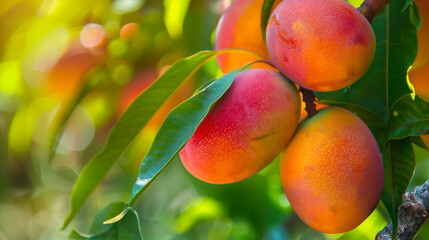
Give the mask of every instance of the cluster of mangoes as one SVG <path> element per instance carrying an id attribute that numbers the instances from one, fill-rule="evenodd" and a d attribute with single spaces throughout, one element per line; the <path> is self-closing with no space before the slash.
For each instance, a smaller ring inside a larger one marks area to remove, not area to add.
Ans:
<path id="1" fill-rule="evenodd" d="M 295 84 L 314 91 L 335 91 L 356 82 L 368 69 L 375 54 L 375 35 L 369 23 L 357 9 L 343 0 L 299 0 L 275 1 L 267 27 L 265 44 L 260 29 L 263 0 L 235 0 L 222 16 L 217 26 L 215 46 L 216 50 L 228 48 L 243 48 L 257 53 L 272 62 L 274 67 L 261 63 L 252 65 L 252 69 L 244 70 L 236 75 L 231 87 L 212 109 L 180 153 L 182 163 L 189 172 L 200 180 L 216 184 L 233 183 L 254 175 L 265 167 L 283 151 L 280 168 L 281 179 L 284 190 L 291 205 L 300 218 L 311 227 L 322 232 L 339 233 L 348 231 L 358 226 L 375 208 L 381 195 L 384 183 L 384 173 L 382 157 L 374 136 L 362 120 L 352 113 L 339 107 L 327 107 L 320 110 L 314 115 L 299 122 L 301 109 L 301 101 Z M 228 52 L 217 57 L 219 65 L 224 74 L 261 58 L 248 52 Z"/>

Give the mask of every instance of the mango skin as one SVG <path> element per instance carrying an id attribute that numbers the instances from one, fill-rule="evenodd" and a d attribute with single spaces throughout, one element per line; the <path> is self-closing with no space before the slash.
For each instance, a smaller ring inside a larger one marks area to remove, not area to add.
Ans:
<path id="1" fill-rule="evenodd" d="M 283 188 L 292 207 L 300 218 L 309 226 L 321 232 L 330 233 L 340 233 L 352 230 L 365 220 L 375 208 L 382 193 L 384 182 L 384 171 L 382 157 L 374 137 L 363 121 L 347 110 L 336 107 L 328 107 L 322 109 L 314 116 L 303 121 L 281 157 L 280 174 Z"/>
<path id="2" fill-rule="evenodd" d="M 269 58 L 268 50 L 264 41 L 263 40 L 261 30 L 261 12 L 263 4 L 263 0 L 235 0 L 224 13 L 220 19 L 216 30 L 215 39 L 215 50 L 219 50 L 229 48 L 240 48 L 253 51 L 261 55 L 266 58 Z M 261 58 L 253 54 L 245 52 L 240 52 L 236 51 L 216 56 L 219 66 L 223 73 L 228 73 L 249 63 L 256 60 L 261 60 Z M 254 68 L 265 68 L 275 70 L 267 64 L 259 63 L 252 66 Z M 273 6 L 273 9 L 282 1 L 280 0 L 276 0 Z"/>
<path id="3" fill-rule="evenodd" d="M 415 70 L 411 71 L 408 72 L 409 79 L 415 90 L 416 94 L 426 101 L 429 102 L 429 63 L 427 63 L 427 64 Z"/>
<path id="4" fill-rule="evenodd" d="M 429 20 L 429 3 L 425 0 L 416 0 L 415 2 L 419 9 L 422 20 L 422 24 L 417 34 L 418 44 L 418 51 L 415 62 L 409 72 L 409 79 L 411 83 L 414 87 L 416 93 L 424 100 L 429 102 L 429 22 L 425 22 Z"/>
<path id="5" fill-rule="evenodd" d="M 421 137 L 423 141 L 426 145 L 427 146 L 429 147 L 429 135 L 421 135 Z"/>
<path id="6" fill-rule="evenodd" d="M 419 12 L 421 16 L 422 22 L 421 26 L 417 34 L 418 44 L 418 48 L 419 48 L 412 70 L 416 70 L 420 68 L 421 67 L 426 66 L 426 68 L 429 68 L 429 21 L 429 2 L 426 0 L 414 0 L 414 1 L 419 9 Z"/>
<path id="7" fill-rule="evenodd" d="M 300 101 L 298 92 L 294 85 L 286 80 L 277 72 L 265 69 L 248 69 L 236 75 L 230 88 L 214 106 L 180 153 L 180 157 L 184 166 L 193 176 L 208 183 L 223 184 L 236 182 L 252 176 L 267 166 L 282 150 L 290 140 L 298 125 L 300 113 Z"/>
<path id="8" fill-rule="evenodd" d="M 358 80 L 369 68 L 374 57 L 376 44 L 375 35 L 371 26 L 361 13 L 350 4 L 342 0 L 326 0 L 322 1 L 306 0 L 288 0 L 280 3 L 272 14 L 269 20 L 266 33 L 268 51 L 275 66 L 292 81 L 305 88 L 317 91 L 334 91 L 348 86 Z"/>

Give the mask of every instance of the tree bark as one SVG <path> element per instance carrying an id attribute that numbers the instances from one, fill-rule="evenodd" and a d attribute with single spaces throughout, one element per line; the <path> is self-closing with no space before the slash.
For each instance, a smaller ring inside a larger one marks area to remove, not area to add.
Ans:
<path id="1" fill-rule="evenodd" d="M 403 202 L 399 207 L 398 214 L 398 223 L 397 240 L 412 240 L 417 233 L 420 228 L 428 217 L 429 209 L 429 179 L 426 183 L 420 186 L 416 187 L 413 191 L 405 193 L 402 198 Z M 392 240 L 392 223 L 390 222 L 386 227 L 377 234 L 376 240 Z"/>
<path id="2" fill-rule="evenodd" d="M 366 18 L 370 23 L 371 23 L 375 16 L 382 12 L 385 8 L 392 0 L 365 0 L 362 4 L 358 9 Z"/>

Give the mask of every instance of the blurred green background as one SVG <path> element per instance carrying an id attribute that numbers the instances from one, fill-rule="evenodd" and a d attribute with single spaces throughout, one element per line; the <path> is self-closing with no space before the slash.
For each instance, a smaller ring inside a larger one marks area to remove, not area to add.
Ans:
<path id="1" fill-rule="evenodd" d="M 162 120 L 171 109 L 194 92 L 197 81 L 204 81 L 217 77 L 220 73 L 215 60 L 209 62 L 176 92 L 109 173 L 65 232 L 59 230 L 69 210 L 70 192 L 83 166 L 102 149 L 110 129 L 134 97 L 152 82 L 171 64 L 177 60 L 202 50 L 213 49 L 214 30 L 221 14 L 230 4 L 230 0 L 73 0 L 9 0 L 1 2 L 0 11 L 0 239 L 66 239 L 72 229 L 89 234 L 94 215 L 110 203 L 128 199 L 141 162 Z M 142 235 L 146 239 L 372 239 L 387 223 L 388 215 L 381 205 L 357 230 L 341 235 L 325 235 L 308 228 L 293 212 L 281 188 L 277 159 L 266 169 L 245 181 L 226 185 L 213 185 L 201 182 L 187 173 L 177 158 L 168 167 L 143 194 L 135 208 L 139 216 Z M 49 144 L 66 108 L 78 103 L 65 128 L 53 161 L 49 163 Z M 429 177 L 429 154 L 416 146 L 417 167 L 410 189 L 425 182 Z M 416 239 L 429 239 L 429 227 L 427 223 Z M 128 23 L 137 23 L 134 29 L 121 29 Z"/>

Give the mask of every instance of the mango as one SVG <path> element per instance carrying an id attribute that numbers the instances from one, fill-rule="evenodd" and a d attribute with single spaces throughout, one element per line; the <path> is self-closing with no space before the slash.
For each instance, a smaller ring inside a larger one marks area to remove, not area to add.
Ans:
<path id="1" fill-rule="evenodd" d="M 409 79 L 414 87 L 416 93 L 424 100 L 429 102 L 429 23 L 425 21 L 429 21 L 429 3 L 425 0 L 416 0 L 415 3 L 417 4 L 422 20 L 422 24 L 419 30 L 417 35 L 418 43 L 418 51 L 416 59 L 412 67 L 409 72 Z"/>
<path id="2" fill-rule="evenodd" d="M 420 28 L 417 34 L 418 42 L 418 52 L 414 63 L 413 64 L 413 69 L 416 70 L 425 65 L 428 65 L 429 61 L 429 21 L 429 7 L 429 2 L 426 0 L 414 0 L 414 3 L 417 4 L 422 21 L 421 27 Z"/>
<path id="3" fill-rule="evenodd" d="M 342 0 L 326 0 L 322 1 L 306 0 L 288 0 L 282 2 L 276 7 L 269 20 L 266 32 L 267 45 L 269 54 L 275 66 L 292 81 L 305 88 L 317 91 L 334 91 L 348 86 L 358 80 L 369 68 L 374 57 L 376 44 L 374 31 L 369 23 L 361 13 L 350 4 Z"/>
<path id="4" fill-rule="evenodd" d="M 298 92 L 294 85 L 277 72 L 265 69 L 248 69 L 237 74 L 229 90 L 218 101 L 205 118 L 180 153 L 180 157 L 184 166 L 192 175 L 201 180 L 210 183 L 218 184 L 233 183 L 247 178 L 255 174 L 267 166 L 282 150 L 290 140 L 298 125 L 300 113 L 300 100 Z"/>
<path id="5" fill-rule="evenodd" d="M 309 226 L 321 232 L 328 233 L 341 233 L 349 231 L 355 228 L 367 218 L 375 208 L 382 193 L 384 182 L 384 171 L 382 157 L 376 141 L 371 132 L 362 120 L 352 113 L 339 107 L 328 107 L 322 109 L 315 115 L 302 121 L 294 136 L 286 148 L 281 158 L 280 169 L 281 181 L 286 195 L 292 207 L 300 218 Z"/>
<path id="6" fill-rule="evenodd" d="M 259 54 L 266 58 L 269 58 L 267 47 L 262 37 L 261 28 L 261 13 L 264 0 L 235 0 L 223 14 L 218 23 L 215 36 L 215 50 L 219 50 L 229 48 L 238 48 L 250 50 Z M 227 73 L 239 68 L 253 61 L 262 59 L 262 58 L 250 53 L 236 51 L 238 52 L 230 52 L 216 56 L 219 66 L 223 73 Z M 266 64 L 259 63 L 253 65 L 253 68 L 265 68 L 275 70 Z M 280 0 L 276 0 L 273 6 L 273 9 L 282 1 Z"/>

